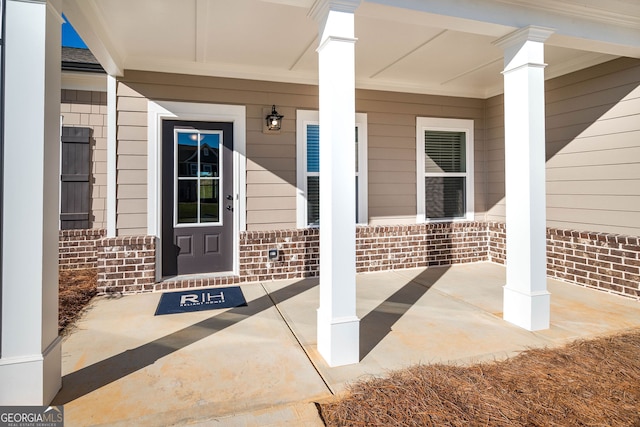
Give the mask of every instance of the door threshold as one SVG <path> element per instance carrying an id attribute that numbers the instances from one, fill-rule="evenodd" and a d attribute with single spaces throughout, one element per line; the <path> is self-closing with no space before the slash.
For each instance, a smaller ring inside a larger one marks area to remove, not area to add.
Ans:
<path id="1" fill-rule="evenodd" d="M 237 277 L 239 276 L 232 271 L 222 272 L 200 273 L 188 274 L 173 276 L 165 276 L 160 279 L 159 284 L 167 282 L 175 282 L 193 280 L 208 279 L 226 277 Z"/>

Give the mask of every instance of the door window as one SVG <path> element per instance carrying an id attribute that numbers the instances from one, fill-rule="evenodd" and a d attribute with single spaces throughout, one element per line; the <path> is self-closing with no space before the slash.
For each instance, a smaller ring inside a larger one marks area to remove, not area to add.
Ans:
<path id="1" fill-rule="evenodd" d="M 191 226 L 200 224 L 213 225 L 222 223 L 220 196 L 220 190 L 222 186 L 222 171 L 223 163 L 220 154 L 221 131 L 207 131 L 185 130 L 176 129 L 174 137 L 175 142 L 176 176 L 176 200 L 174 217 L 176 226 L 185 225 Z"/>

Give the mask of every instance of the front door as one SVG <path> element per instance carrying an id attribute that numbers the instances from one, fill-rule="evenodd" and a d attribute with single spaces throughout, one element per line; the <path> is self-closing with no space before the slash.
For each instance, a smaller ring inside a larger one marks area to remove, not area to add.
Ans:
<path id="1" fill-rule="evenodd" d="M 162 159 L 162 276 L 231 271 L 233 266 L 233 209 L 234 205 L 233 184 L 233 123 L 217 123 L 169 120 L 164 120 L 162 135 L 163 154 Z"/>

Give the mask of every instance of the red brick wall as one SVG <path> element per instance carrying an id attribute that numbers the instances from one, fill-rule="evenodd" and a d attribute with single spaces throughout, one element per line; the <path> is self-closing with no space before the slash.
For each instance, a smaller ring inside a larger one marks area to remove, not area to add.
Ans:
<path id="1" fill-rule="evenodd" d="M 621 295 L 640 299 L 640 238 L 613 234 L 575 231 L 547 228 L 547 276 L 557 279 Z M 506 229 L 504 223 L 488 223 L 489 237 L 489 259 L 493 262 L 505 264 L 506 260 Z"/>
<path id="2" fill-rule="evenodd" d="M 356 268 L 358 273 L 398 269 L 455 264 L 488 260 L 487 246 L 488 237 L 485 223 L 464 222 L 393 226 L 371 226 L 357 227 L 356 236 Z M 183 282 L 167 281 L 156 285 L 156 289 L 175 289 L 183 287 L 224 285 L 238 283 L 309 277 L 317 277 L 319 273 L 319 229 L 293 229 L 270 231 L 251 231 L 240 233 L 240 275 L 236 277 L 215 277 L 191 279 Z M 268 249 L 278 249 L 279 255 L 276 260 L 268 260 Z"/>
<path id="3" fill-rule="evenodd" d="M 433 266 L 442 266 L 463 263 L 488 261 L 488 236 L 485 222 L 463 222 L 461 223 L 438 223 L 391 226 L 374 226 L 358 227 L 356 243 L 356 267 L 358 273 Z"/>
<path id="4" fill-rule="evenodd" d="M 154 289 L 155 277 L 155 236 L 123 236 L 112 238 L 106 238 L 97 242 L 98 264 L 98 292 L 103 293 L 130 292 L 150 291 Z"/>
<path id="5" fill-rule="evenodd" d="M 315 277 L 319 275 L 319 229 L 294 229 L 293 230 L 261 231 L 250 231 L 241 233 L 240 242 L 240 275 L 244 281 L 257 281 L 286 279 L 304 277 Z M 267 260 L 268 250 L 276 248 L 280 252 L 276 260 Z"/>
<path id="6" fill-rule="evenodd" d="M 319 260 L 319 241 L 317 229 L 295 229 L 291 230 L 257 231 L 241 232 L 240 237 L 240 276 L 208 277 L 196 278 L 180 281 L 169 280 L 156 284 L 156 290 L 162 290 L 192 287 L 200 287 L 237 284 L 242 283 L 318 276 Z M 279 252 L 277 260 L 268 260 L 268 250 L 276 247 Z"/>
<path id="7" fill-rule="evenodd" d="M 137 292 L 207 286 L 227 285 L 251 282 L 319 276 L 319 229 L 296 229 L 287 230 L 242 232 L 240 236 L 240 276 L 210 276 L 178 281 L 167 280 L 155 284 L 155 238 L 151 236 L 104 238 L 104 230 L 69 230 L 60 232 L 60 268 L 98 268 L 99 292 Z M 358 273 L 486 261 L 506 264 L 506 230 L 504 222 L 464 222 L 390 226 L 365 226 L 356 228 L 356 268 Z M 554 278 L 626 296 L 640 299 L 640 237 L 552 229 L 547 230 L 547 276 Z M 277 248 L 280 254 L 276 260 L 267 260 L 268 249 Z"/>
<path id="8" fill-rule="evenodd" d="M 104 237 L 106 231 L 103 229 L 85 229 L 83 230 L 63 230 L 59 232 L 59 268 L 66 270 L 93 268 L 97 268 L 97 242 Z"/>
<path id="9" fill-rule="evenodd" d="M 506 227 L 504 223 L 496 222 L 490 222 L 486 224 L 488 231 L 488 235 L 489 243 L 488 247 L 489 261 L 504 265 L 506 262 Z"/>
<path id="10" fill-rule="evenodd" d="M 636 298 L 640 298 L 640 238 L 636 237 L 602 233 L 593 233 L 551 229 L 547 229 L 547 276 L 613 293 Z"/>

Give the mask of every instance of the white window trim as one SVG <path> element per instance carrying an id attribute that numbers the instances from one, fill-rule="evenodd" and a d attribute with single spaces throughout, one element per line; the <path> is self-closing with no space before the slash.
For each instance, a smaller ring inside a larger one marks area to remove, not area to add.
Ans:
<path id="1" fill-rule="evenodd" d="M 297 183 L 296 208 L 297 228 L 307 228 L 311 227 L 307 223 L 307 202 L 306 195 L 307 175 L 306 130 L 306 126 L 310 124 L 319 124 L 319 112 L 316 110 L 297 110 L 296 123 L 296 155 Z M 367 153 L 368 131 L 367 122 L 368 118 L 366 113 L 356 113 L 355 123 L 358 128 L 358 164 L 359 168 L 358 177 L 358 225 L 366 225 L 368 222 L 368 166 Z"/>
<path id="2" fill-rule="evenodd" d="M 465 119 L 457 119 L 435 118 L 417 117 L 416 122 L 416 155 L 417 163 L 416 174 L 417 180 L 417 214 L 416 223 L 435 222 L 443 222 L 470 221 L 474 220 L 475 215 L 474 210 L 474 194 L 475 190 L 474 183 L 474 124 L 473 120 Z M 425 206 L 425 147 L 424 134 L 425 130 L 464 132 L 466 133 L 466 174 L 459 174 L 466 177 L 466 213 L 464 217 L 460 218 L 456 218 L 432 220 L 426 219 Z"/>
<path id="3" fill-rule="evenodd" d="M 246 107 L 238 105 L 212 104 L 165 101 L 154 101 L 148 100 L 147 126 L 148 139 L 147 164 L 147 233 L 162 239 L 161 213 L 162 209 L 161 164 L 162 119 L 220 122 L 232 122 L 234 143 L 233 161 L 234 173 L 233 191 L 236 196 L 233 212 L 234 216 L 233 270 L 226 273 L 239 274 L 239 240 L 240 232 L 246 230 Z M 156 281 L 161 281 L 162 263 L 161 244 L 157 244 L 156 249 Z"/>

